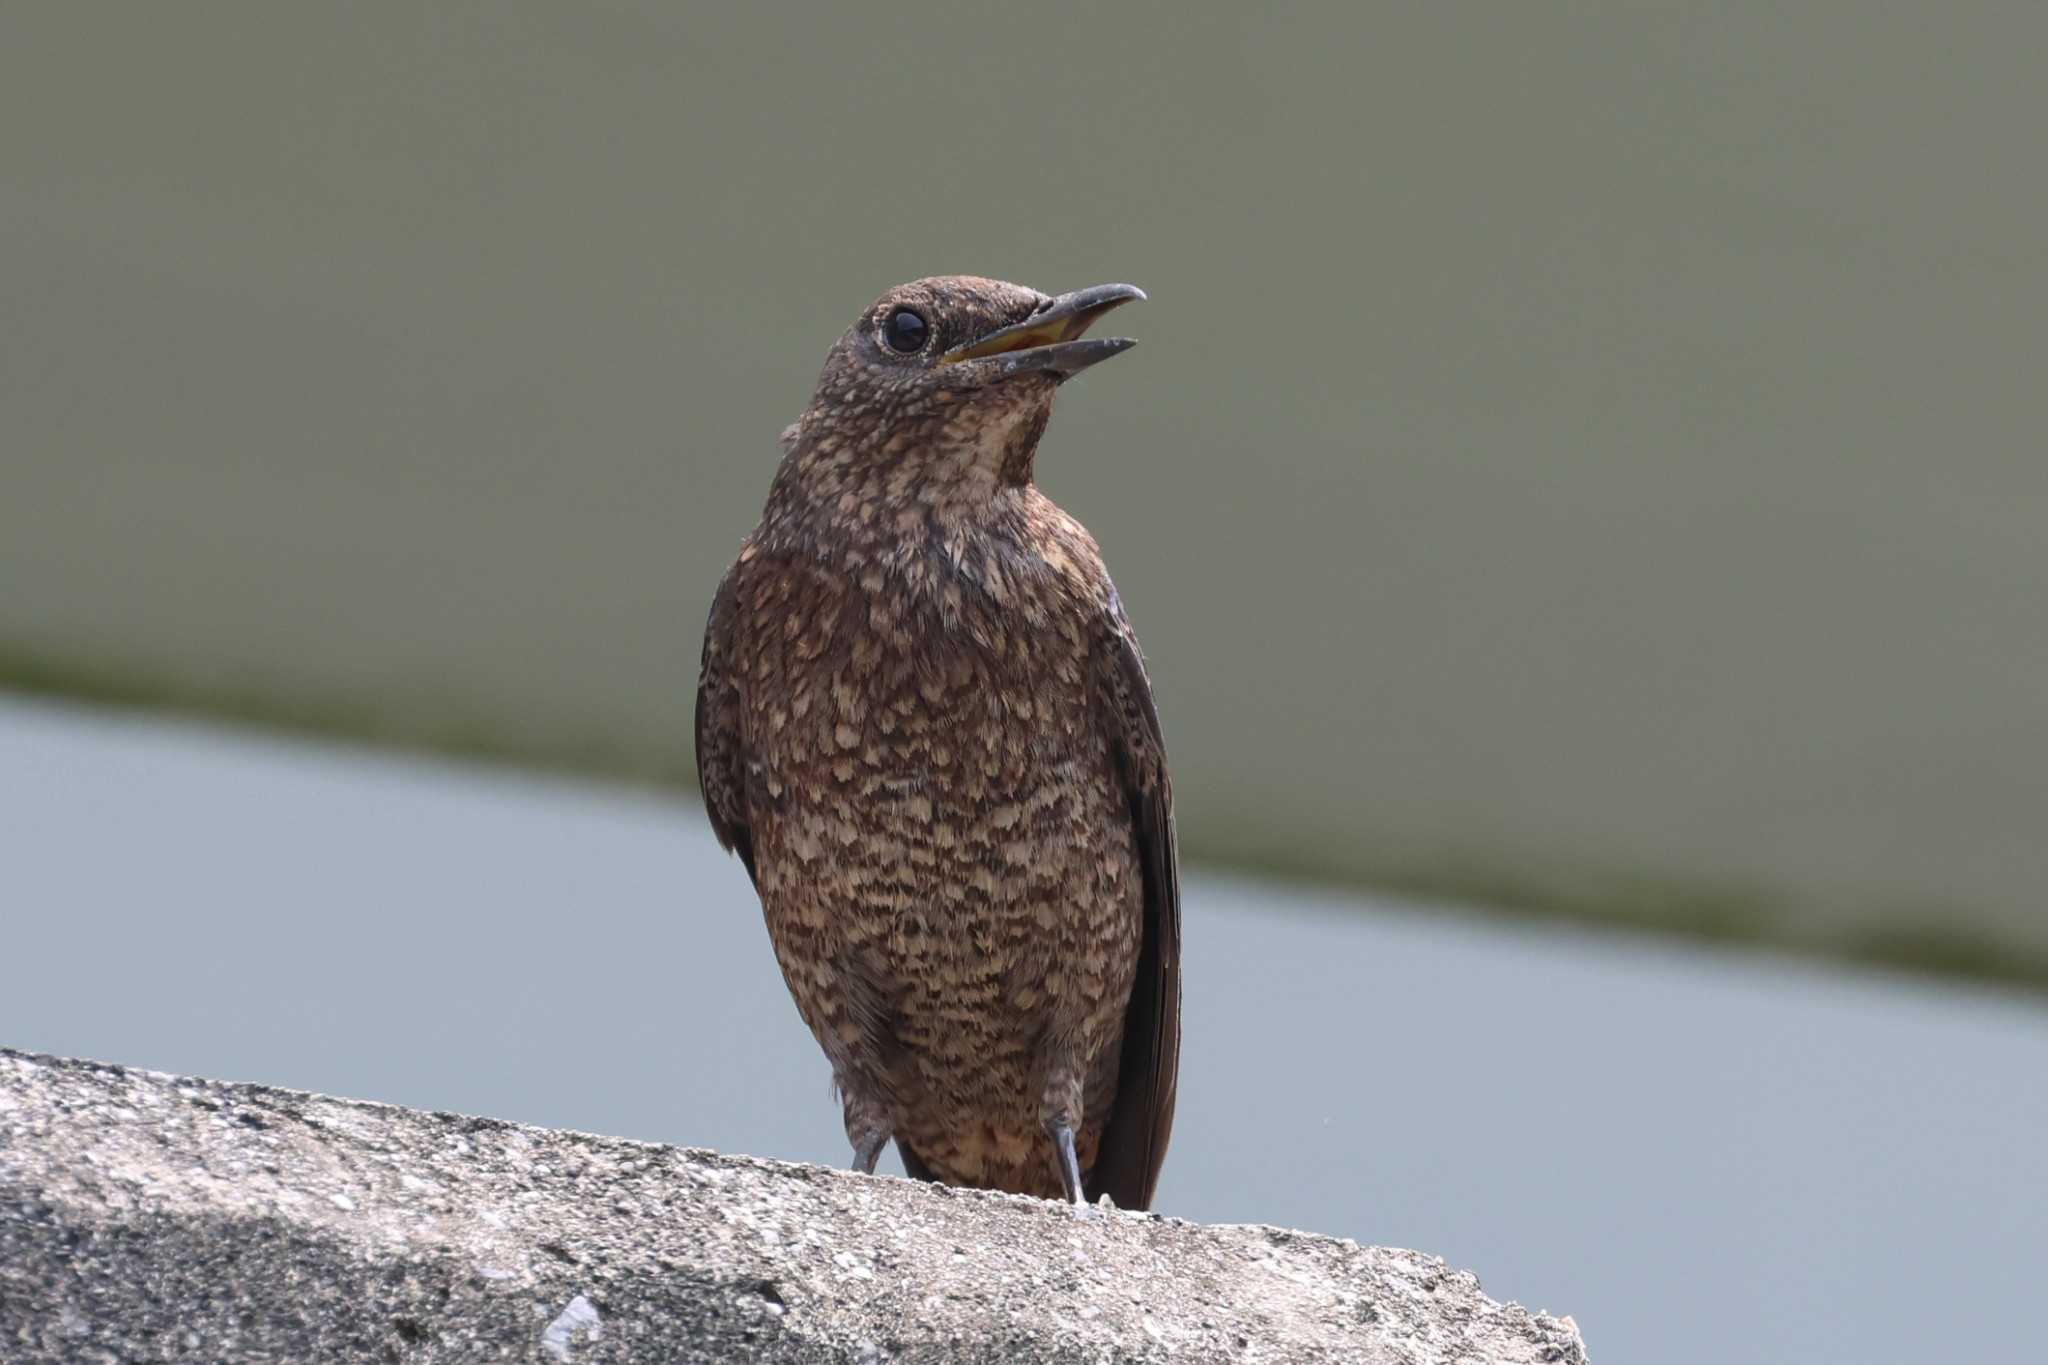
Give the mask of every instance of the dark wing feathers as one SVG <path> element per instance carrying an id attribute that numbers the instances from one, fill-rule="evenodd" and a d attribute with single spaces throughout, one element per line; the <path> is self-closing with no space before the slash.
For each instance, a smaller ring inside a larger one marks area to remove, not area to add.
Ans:
<path id="1" fill-rule="evenodd" d="M 701 658 L 695 717 L 696 764 L 707 815 L 720 844 L 738 856 L 757 885 L 752 835 L 746 819 L 745 790 L 745 757 L 740 726 L 739 698 L 732 677 L 737 563 L 720 583 L 709 615 Z"/>
<path id="2" fill-rule="evenodd" d="M 1149 1209 L 1169 1142 L 1175 1108 L 1180 1040 L 1180 900 L 1171 790 L 1159 719 L 1135 636 L 1112 597 L 1109 639 L 1097 671 L 1104 723 L 1111 726 L 1143 875 L 1144 933 L 1131 999 L 1126 1013 L 1116 1097 L 1085 1192 L 1091 1201 L 1106 1192 L 1121 1209 Z"/>

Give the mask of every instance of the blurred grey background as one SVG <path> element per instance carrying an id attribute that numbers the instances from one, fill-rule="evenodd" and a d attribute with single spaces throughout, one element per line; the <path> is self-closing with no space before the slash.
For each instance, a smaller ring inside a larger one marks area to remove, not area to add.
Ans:
<path id="1" fill-rule="evenodd" d="M 1161 1199 L 1186 1215 L 1289 1222 L 1451 1254 L 1500 1292 L 1578 1315 L 1600 1357 L 1906 1360 L 1954 1347 L 1891 1319 L 1858 1338 L 1845 1301 L 1926 1295 L 1934 1321 L 2001 1341 L 1997 1310 L 2046 1269 L 2038 1101 L 2048 979 L 2048 467 L 2039 410 L 2048 328 L 2048 8 L 2005 5 L 1487 5 L 735 7 L 499 0 L 489 5 L 8 5 L 0 18 L 0 689 L 161 708 L 655 785 L 658 798 L 534 778 L 288 747 L 337 786 L 294 805 L 225 732 L 15 703 L 0 721 L 0 915 L 31 938 L 0 1001 L 0 1041 L 664 1138 L 838 1159 L 823 1071 L 778 986 L 745 882 L 693 822 L 689 719 L 702 617 L 832 339 L 888 285 L 963 270 L 1055 289 L 1128 278 L 1153 298 L 1117 318 L 1142 348 L 1065 392 L 1040 460 L 1041 482 L 1100 538 L 1152 659 L 1191 863 L 1189 1103 Z M 1702 937 L 1864 964 L 1853 974 L 1701 946 Z M 618 1107 L 676 1066 L 671 1108 Z M 482 782 L 490 817 L 431 792 Z M 727 1123 L 749 1079 L 780 1099 Z M 695 974 L 669 991 L 646 964 L 687 960 Z"/>
<path id="2" fill-rule="evenodd" d="M 2039 403 L 2048 332 L 2046 8 L 1972 5 L 1474 6 L 739 8 L 498 0 L 490 5 L 9 6 L 0 22 L 0 451 L 0 676 L 690 782 L 688 718 L 702 615 L 832 339 L 884 287 L 925 274 L 971 270 L 1056 289 L 1128 277 L 1155 300 L 1119 320 L 1144 347 L 1066 394 L 1041 462 L 1043 484 L 1098 533 L 1154 662 L 1191 856 L 1225 863 L 2047 978 L 2048 480 Z"/>

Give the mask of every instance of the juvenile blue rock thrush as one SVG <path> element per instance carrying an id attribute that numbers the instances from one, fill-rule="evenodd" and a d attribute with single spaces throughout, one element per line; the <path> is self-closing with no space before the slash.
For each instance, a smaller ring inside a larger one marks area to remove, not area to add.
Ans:
<path id="1" fill-rule="evenodd" d="M 785 982 L 832 1067 L 857 1168 L 869 1172 L 892 1137 L 911 1175 L 947 1183 L 1146 1209 L 1151 1204 L 1173 1123 L 1179 1050 L 1180 912 L 1172 801 L 1160 726 L 1138 644 L 1092 536 L 1034 486 L 1034 458 L 1061 383 L 1135 343 L 1082 337 L 1093 321 L 1144 293 L 1130 285 L 1104 285 L 1054 297 L 991 279 L 942 276 L 891 289 L 832 347 L 808 409 L 790 429 L 763 516 L 719 586 L 706 630 L 697 703 L 697 766 L 713 829 L 752 876 Z"/>

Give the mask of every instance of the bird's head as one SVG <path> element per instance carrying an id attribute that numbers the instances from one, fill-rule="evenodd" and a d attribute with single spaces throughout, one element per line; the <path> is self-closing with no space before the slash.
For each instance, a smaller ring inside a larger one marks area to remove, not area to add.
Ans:
<path id="1" fill-rule="evenodd" d="M 1055 389 L 1069 377 L 1136 344 L 1127 338 L 1084 338 L 1084 334 L 1103 313 L 1146 295 L 1132 284 L 1106 284 L 1055 296 L 996 280 L 967 276 L 926 278 L 889 290 L 864 312 L 830 351 L 808 410 L 785 435 L 795 472 L 813 493 L 878 490 L 950 501 L 979 489 L 1029 482 L 1032 455 L 1049 416 Z"/>

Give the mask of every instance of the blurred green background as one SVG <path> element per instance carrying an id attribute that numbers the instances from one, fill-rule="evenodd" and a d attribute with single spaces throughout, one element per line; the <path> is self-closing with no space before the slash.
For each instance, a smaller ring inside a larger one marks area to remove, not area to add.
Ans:
<path id="1" fill-rule="evenodd" d="M 691 785 L 689 718 L 702 616 L 831 340 L 884 287 L 928 273 L 989 273 L 1053 290 L 1128 278 L 1154 299 L 1117 319 L 1144 346 L 1066 392 L 1040 461 L 1042 483 L 1101 539 L 1151 656 L 1192 859 L 2048 982 L 2048 468 L 2039 411 L 2048 328 L 2047 7 L 1866 4 L 1471 6 L 753 8 L 499 0 L 487 5 L 8 5 L 0 34 L 0 687 L 78 692 Z"/>

